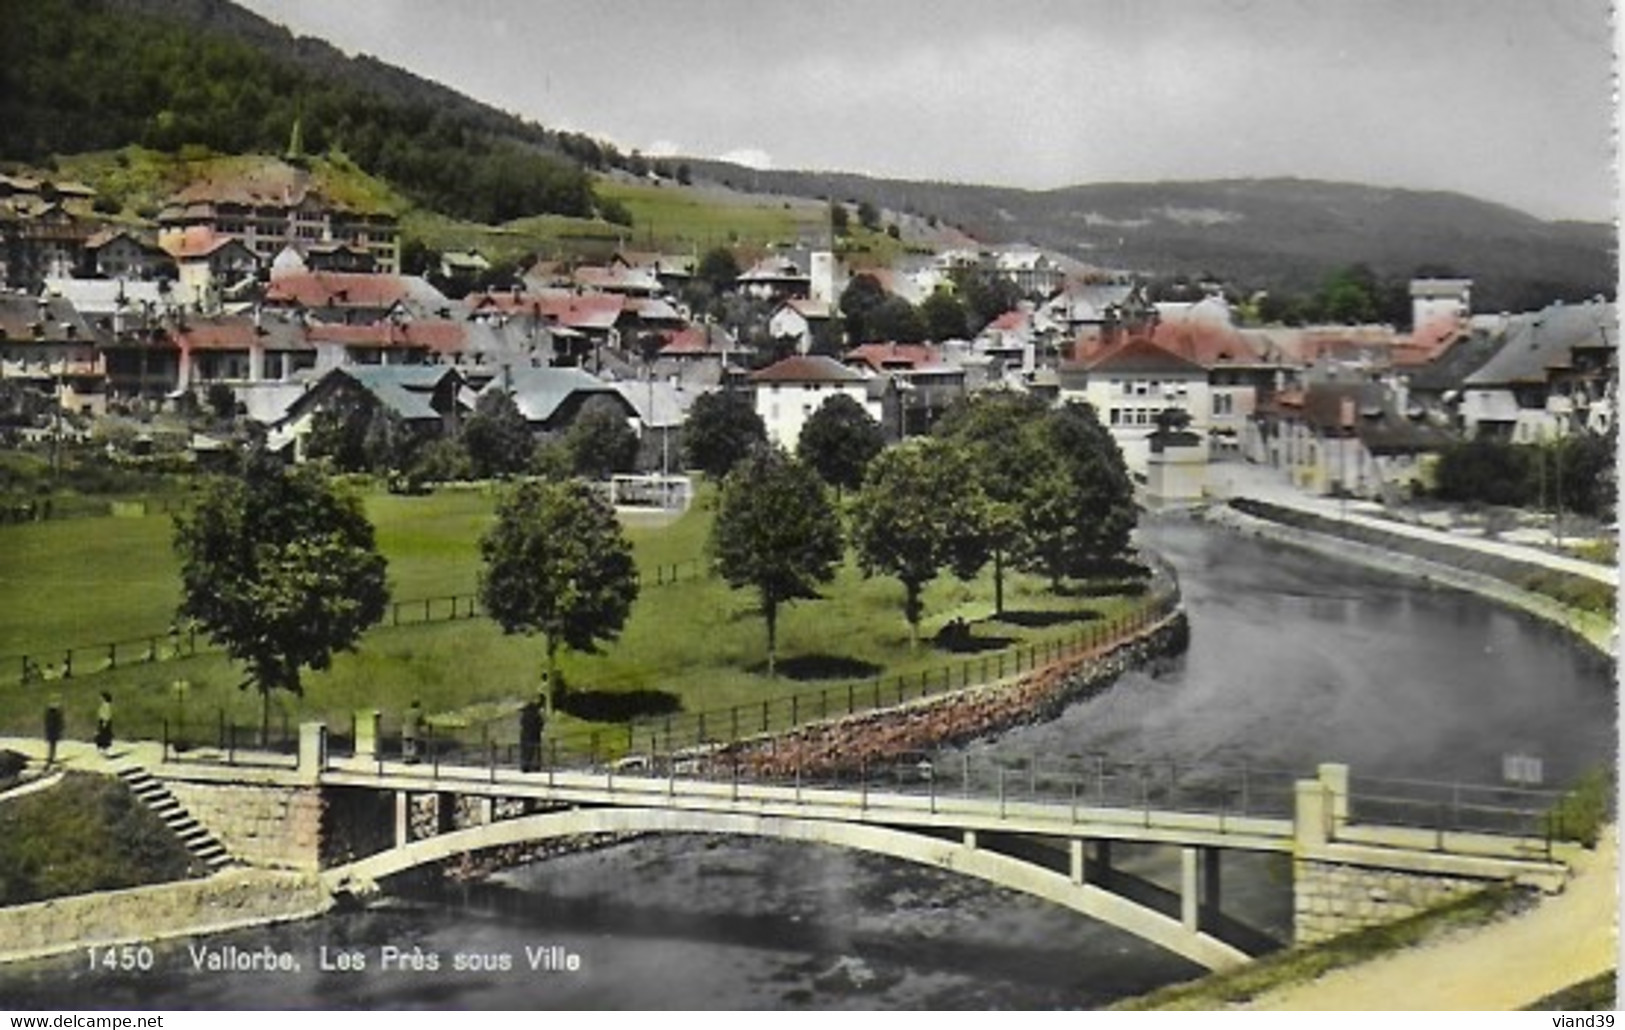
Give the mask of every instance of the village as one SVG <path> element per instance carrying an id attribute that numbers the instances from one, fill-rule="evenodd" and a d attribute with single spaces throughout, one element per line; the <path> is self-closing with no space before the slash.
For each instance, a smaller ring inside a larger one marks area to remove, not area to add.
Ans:
<path id="1" fill-rule="evenodd" d="M 99 223 L 90 187 L 19 176 L 0 177 L 0 248 L 7 291 L 0 299 L 0 387 L 7 399 L 7 432 L 29 439 L 87 435 L 96 419 L 144 426 L 160 411 L 224 410 L 233 432 L 254 426 L 272 449 L 303 460 L 305 439 L 324 412 L 382 407 L 424 440 L 453 436 L 486 392 L 510 396 L 539 440 L 565 435 L 586 410 L 608 408 L 627 422 L 640 445 L 617 472 L 680 473 L 683 425 L 697 397 L 721 390 L 749 397 L 771 440 L 794 450 L 804 424 L 829 396 L 849 396 L 894 440 L 924 434 L 958 398 L 1009 390 L 1056 403 L 1087 401 L 1113 435 L 1135 480 L 1158 502 L 1200 499 L 1218 462 L 1257 465 L 1307 494 L 1394 501 L 1426 494 L 1437 455 L 1465 439 L 1539 444 L 1611 431 L 1617 361 L 1615 305 L 1600 298 L 1521 312 L 1476 312 L 1469 277 L 1413 279 L 1411 324 L 1260 325 L 1220 283 L 1201 282 L 1178 300 L 1154 300 L 1133 271 L 1096 269 L 1029 246 L 961 247 L 905 255 L 888 267 L 850 267 L 832 246 L 837 235 L 763 252 L 652 253 L 617 247 L 607 260 L 535 260 L 509 282 L 468 289 L 490 265 L 478 252 L 440 254 L 436 275 L 401 274 L 401 234 L 393 216 L 328 201 L 299 168 L 274 164 L 259 176 L 197 182 L 173 196 L 148 230 Z M 907 332 L 908 340 L 878 338 L 890 323 L 862 316 L 884 305 L 917 314 L 968 280 L 1009 304 L 982 324 Z M 229 441 L 215 432 L 183 441 L 203 461 Z M 151 449 L 151 433 L 122 437 Z"/>

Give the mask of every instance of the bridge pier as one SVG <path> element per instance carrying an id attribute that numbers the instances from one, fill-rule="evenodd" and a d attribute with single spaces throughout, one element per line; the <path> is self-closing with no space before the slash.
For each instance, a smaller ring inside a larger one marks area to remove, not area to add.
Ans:
<path id="1" fill-rule="evenodd" d="M 1218 914 L 1220 910 L 1220 850 L 1215 847 L 1181 847 L 1181 878 L 1180 882 L 1181 920 L 1186 929 L 1196 932 L 1202 929 L 1205 916 Z"/>

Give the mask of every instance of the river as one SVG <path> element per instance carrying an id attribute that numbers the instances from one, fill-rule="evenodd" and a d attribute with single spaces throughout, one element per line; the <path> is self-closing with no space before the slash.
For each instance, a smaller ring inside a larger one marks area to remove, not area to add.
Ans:
<path id="1" fill-rule="evenodd" d="M 479 885 L 413 892 L 390 906 L 306 923 L 154 946 L 154 971 L 127 975 L 89 971 L 83 955 L 0 969 L 0 1003 L 34 1007 L 891 1008 L 1095 1007 L 1201 971 L 1131 936 L 1035 900 L 939 871 L 832 848 L 728 838 L 655 837 L 513 869 Z M 1141 537 L 1179 570 L 1192 629 L 1191 648 L 1180 660 L 1122 677 L 1110 691 L 1070 707 L 1059 719 L 971 746 L 1003 753 L 1103 750 L 1122 757 L 1236 761 L 1308 771 L 1320 761 L 1341 761 L 1362 774 L 1496 782 L 1506 752 L 1539 755 L 1550 783 L 1615 760 L 1615 689 L 1610 665 L 1548 626 L 1469 596 L 1335 562 L 1198 523 L 1164 519 L 1144 526 Z M 1291 923 L 1284 859 L 1226 857 L 1226 909 L 1279 934 Z M 204 945 L 287 951 L 302 965 L 295 973 L 214 973 L 194 968 L 192 949 Z M 385 946 L 438 956 L 434 972 L 379 968 Z M 340 953 L 359 952 L 368 968 L 350 973 L 320 970 L 324 947 L 330 964 Z M 508 970 L 457 970 L 455 964 L 507 954 Z M 1118 860 L 1157 877 L 1159 860 L 1126 852 Z"/>

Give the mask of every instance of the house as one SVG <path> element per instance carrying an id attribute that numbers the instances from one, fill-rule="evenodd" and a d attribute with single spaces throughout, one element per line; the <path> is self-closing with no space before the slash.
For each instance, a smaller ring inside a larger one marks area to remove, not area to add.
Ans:
<path id="1" fill-rule="evenodd" d="M 1408 409 L 1403 396 L 1378 381 L 1315 382 L 1305 389 L 1284 391 L 1261 410 L 1256 438 L 1248 441 L 1250 457 L 1286 471 L 1296 487 L 1317 493 L 1376 498 L 1407 494 L 1426 482 L 1433 459 L 1456 438 Z"/>
<path id="2" fill-rule="evenodd" d="M 768 324 L 769 336 L 775 340 L 793 339 L 797 353 L 808 354 L 813 347 L 817 335 L 830 321 L 832 310 L 829 304 L 809 299 L 797 298 L 781 302 L 770 317 Z"/>
<path id="3" fill-rule="evenodd" d="M 285 245 L 344 244 L 371 255 L 373 267 L 386 274 L 400 271 L 398 218 L 386 210 L 337 202 L 320 194 L 309 172 L 281 162 L 260 162 L 251 171 L 193 182 L 171 198 L 159 214 L 160 242 L 167 250 L 169 237 L 199 230 L 240 242 L 266 267 Z"/>
<path id="4" fill-rule="evenodd" d="M 966 371 L 962 364 L 946 361 L 942 347 L 924 344 L 871 343 L 848 350 L 843 362 L 872 376 L 891 378 L 897 386 L 890 394 L 894 405 L 886 409 L 881 422 L 893 438 L 900 439 L 929 432 L 940 416 L 967 393 Z"/>
<path id="5" fill-rule="evenodd" d="M 845 394 L 864 407 L 879 421 L 881 416 L 868 403 L 867 376 L 829 357 L 820 355 L 792 355 L 749 375 L 748 380 L 755 393 L 755 410 L 765 424 L 769 440 L 793 451 L 798 444 L 801 431 L 807 420 L 831 395 Z"/>
<path id="6" fill-rule="evenodd" d="M 780 300 L 796 298 L 807 298 L 811 295 L 812 278 L 808 269 L 788 256 L 775 254 L 765 257 L 740 274 L 736 281 L 737 291 L 749 297 L 761 300 Z"/>
<path id="7" fill-rule="evenodd" d="M 1466 434 L 1530 443 L 1582 431 L 1605 432 L 1615 419 L 1618 360 L 1618 322 L 1615 304 L 1598 299 L 1580 304 L 1553 303 L 1540 311 L 1508 319 L 1501 333 L 1502 342 L 1494 356 L 1464 378 L 1460 411 Z"/>
<path id="8" fill-rule="evenodd" d="M 1037 248 L 1023 245 L 997 251 L 992 254 L 989 266 L 994 273 L 1013 282 L 1025 298 L 1045 298 L 1051 296 L 1065 284 L 1066 273 L 1053 258 Z"/>
<path id="9" fill-rule="evenodd" d="M 1412 301 L 1412 339 L 1419 343 L 1436 343 L 1446 341 L 1467 330 L 1471 312 L 1471 296 L 1472 280 L 1461 278 L 1417 278 L 1410 281 L 1409 290 Z"/>
<path id="10" fill-rule="evenodd" d="M 106 409 L 106 364 L 90 325 L 66 302 L 60 299 L 43 300 L 17 293 L 0 293 L 0 380 L 11 386 L 22 386 L 43 397 L 52 397 L 60 409 L 86 414 L 104 414 Z"/>
<path id="11" fill-rule="evenodd" d="M 685 388 L 671 381 L 648 378 L 643 380 L 620 380 L 610 384 L 635 410 L 640 441 L 637 468 L 668 475 L 674 467 L 681 468 L 682 440 L 681 429 L 699 392 Z"/>
<path id="12" fill-rule="evenodd" d="M 314 382 L 270 425 L 269 442 L 274 451 L 293 446 L 295 461 L 305 459 L 305 443 L 315 419 L 324 412 L 349 413 L 359 405 L 388 411 L 402 420 L 409 430 L 429 437 L 454 432 L 463 415 L 460 397 L 464 383 L 456 369 L 440 366 L 348 366 L 329 370 Z"/>
<path id="13" fill-rule="evenodd" d="M 1183 357 L 1145 337 L 1133 337 L 1105 349 L 1081 363 L 1063 364 L 1059 369 L 1061 402 L 1082 401 L 1091 404 L 1120 447 L 1129 471 L 1144 475 L 1150 453 L 1150 437 L 1165 410 L 1180 409 L 1190 416 L 1189 430 L 1205 438 L 1211 426 L 1211 404 L 1208 369 L 1189 358 Z"/>
<path id="14" fill-rule="evenodd" d="M 263 304 L 269 310 L 286 311 L 312 322 L 358 325 L 372 324 L 390 318 L 402 320 L 450 317 L 454 303 L 422 277 L 381 273 L 363 273 L 320 271 L 289 272 L 271 278 L 264 292 Z"/>
<path id="15" fill-rule="evenodd" d="M 177 301 L 203 313 L 217 313 L 225 300 L 256 284 L 260 263 L 256 254 L 238 239 L 215 235 L 206 228 L 199 228 L 161 238 L 160 244 L 174 261 L 177 269 L 177 282 L 174 292 Z"/>
<path id="16" fill-rule="evenodd" d="M 162 278 L 172 280 L 179 276 L 175 258 L 154 242 L 144 239 L 125 229 L 112 229 L 94 233 L 84 243 L 86 273 L 100 278 L 144 281 Z"/>
<path id="17" fill-rule="evenodd" d="M 588 403 L 605 397 L 628 420 L 638 418 L 638 410 L 616 387 L 578 368 L 568 367 L 516 367 L 501 369 L 480 392 L 503 391 L 510 394 L 519 410 L 534 431 L 540 434 L 554 434 L 566 431 Z"/>
<path id="18" fill-rule="evenodd" d="M 95 191 L 79 183 L 0 174 L 0 284 L 35 292 L 44 279 L 69 277 L 84 264 L 84 245 L 92 233 L 95 218 L 92 207 Z"/>
<path id="19" fill-rule="evenodd" d="M 1132 335 L 1148 331 L 1154 321 L 1154 310 L 1139 284 L 1129 281 L 1104 280 L 1070 285 L 1046 304 L 1043 309 L 1064 337 L 1073 341 L 1075 347 L 1115 344 L 1122 335 Z"/>

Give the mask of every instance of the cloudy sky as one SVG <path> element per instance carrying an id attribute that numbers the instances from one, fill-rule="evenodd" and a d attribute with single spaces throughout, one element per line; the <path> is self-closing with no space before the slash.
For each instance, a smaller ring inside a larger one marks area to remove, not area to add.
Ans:
<path id="1" fill-rule="evenodd" d="M 1605 0 L 850 0 L 369 0 L 239 0 L 290 30 L 389 61 L 553 128 L 580 130 L 647 153 L 726 157 L 763 167 L 837 169 L 882 175 L 1044 188 L 1089 182 L 1289 175 L 1411 188 L 1457 190 L 1551 218 L 1612 219 L 1614 202 L 1612 63 L 1615 35 Z"/>

